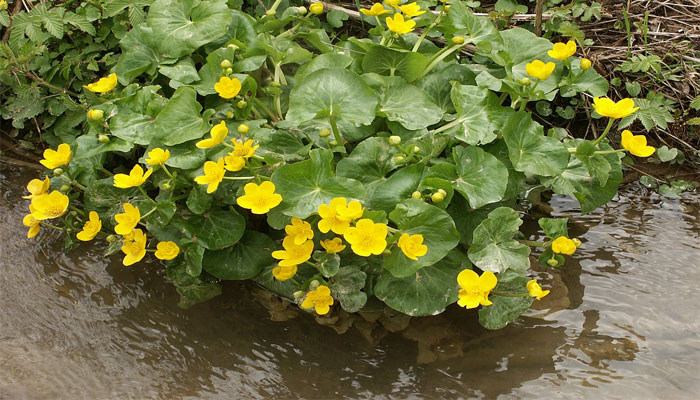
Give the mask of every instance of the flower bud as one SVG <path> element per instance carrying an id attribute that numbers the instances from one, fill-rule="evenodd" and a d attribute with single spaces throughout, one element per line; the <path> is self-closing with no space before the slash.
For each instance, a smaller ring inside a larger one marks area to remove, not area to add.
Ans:
<path id="1" fill-rule="evenodd" d="M 266 11 L 266 15 L 275 15 L 276 11 L 277 10 L 273 10 L 271 9 Z"/>
<path id="2" fill-rule="evenodd" d="M 318 2 L 317 2 L 310 5 L 309 9 L 313 14 L 318 15 L 323 13 L 324 6 L 322 3 Z"/>
<path id="3" fill-rule="evenodd" d="M 444 6 L 445 13 L 446 12 L 448 12 L 451 6 L 452 5 L 448 5 Z"/>
<path id="4" fill-rule="evenodd" d="M 105 144 L 110 142 L 110 138 L 107 135 L 101 134 L 99 135 L 98 136 L 98 142 L 104 144 Z"/>
<path id="5" fill-rule="evenodd" d="M 233 73 L 233 72 L 232 68 L 226 68 L 225 73 L 227 75 L 229 75 Z"/>
<path id="6" fill-rule="evenodd" d="M 390 249 L 385 249 L 382 253 L 382 255 L 391 255 L 391 253 L 392 253 Z"/>
<path id="7" fill-rule="evenodd" d="M 115 235 L 111 234 L 109 235 L 108 235 L 106 239 L 107 241 L 107 242 L 111 243 L 116 241 L 117 239 Z"/>
<path id="8" fill-rule="evenodd" d="M 582 244 L 582 242 L 578 239 L 576 238 L 572 238 L 574 239 L 571 239 L 573 243 L 574 243 L 577 248 L 579 248 Z"/>
<path id="9" fill-rule="evenodd" d="M 298 300 L 304 297 L 304 292 L 302 291 L 295 291 L 293 294 L 294 299 L 297 300 Z"/>
<path id="10" fill-rule="evenodd" d="M 299 7 L 298 6 L 297 10 L 300 15 L 305 15 L 307 12 L 307 8 L 303 6 Z"/>
<path id="11" fill-rule="evenodd" d="M 56 176 L 61 176 L 63 173 L 64 172 L 63 169 L 59 168 L 57 168 L 53 170 L 53 174 Z"/>
<path id="12" fill-rule="evenodd" d="M 417 146 L 414 146 L 413 148 L 413 152 L 415 153 L 419 153 L 421 152 L 421 148 Z"/>
<path id="13" fill-rule="evenodd" d="M 525 77 L 520 80 L 520 83 L 525 86 L 529 86 L 531 84 L 531 80 L 527 77 Z"/>
<path id="14" fill-rule="evenodd" d="M 436 192 L 431 195 L 431 199 L 433 203 L 438 203 L 442 202 L 445 198 L 445 194 L 438 192 Z"/>
<path id="15" fill-rule="evenodd" d="M 78 214 L 75 210 L 71 210 L 69 213 L 69 215 L 74 216 L 72 217 L 77 217 L 78 215 Z M 75 220 L 73 223 L 74 227 L 75 226 L 77 222 Z"/>
<path id="16" fill-rule="evenodd" d="M 338 145 L 338 142 L 336 140 L 332 140 L 328 143 L 330 143 L 330 145 L 334 146 Z"/>
<path id="17" fill-rule="evenodd" d="M 401 142 L 401 137 L 399 136 L 393 135 L 389 137 L 389 141 L 391 145 L 399 145 Z"/>
<path id="18" fill-rule="evenodd" d="M 405 157 L 400 155 L 398 155 L 394 157 L 394 162 L 398 164 L 401 163 L 403 163 L 405 161 Z"/>
<path id="19" fill-rule="evenodd" d="M 321 138 L 325 138 L 330 136 L 331 132 L 330 129 L 326 128 L 324 128 L 319 131 L 319 135 Z"/>
<path id="20" fill-rule="evenodd" d="M 104 111 L 100 110 L 92 109 L 88 111 L 88 118 L 94 121 L 98 121 L 102 119 L 104 115 Z"/>
<path id="21" fill-rule="evenodd" d="M 245 124 L 240 124 L 237 129 L 237 131 L 241 134 L 247 134 L 249 131 L 249 126 Z"/>
<path id="22" fill-rule="evenodd" d="M 236 45 L 234 44 L 230 44 L 226 46 L 229 47 L 227 48 L 234 50 L 234 51 L 239 49 L 240 48 Z"/>
<path id="23" fill-rule="evenodd" d="M 586 58 L 584 58 L 580 60 L 580 67 L 582 70 L 586 70 L 590 68 L 592 66 L 592 62 L 588 59 Z"/>
<path id="24" fill-rule="evenodd" d="M 465 38 L 462 36 L 455 36 L 453 37 L 452 38 L 452 43 L 456 45 L 460 45 L 464 43 L 465 42 Z"/>
<path id="25" fill-rule="evenodd" d="M 226 117 L 230 119 L 234 117 L 234 113 L 231 111 L 227 111 L 226 113 Z"/>
<path id="26" fill-rule="evenodd" d="M 320 282 L 317 280 L 315 279 L 311 281 L 309 287 L 311 290 L 315 290 L 316 289 L 320 286 Z"/>
<path id="27" fill-rule="evenodd" d="M 275 87 L 281 87 L 281 84 L 278 82 L 274 82 L 274 81 L 270 83 L 270 86 Z"/>
<path id="28" fill-rule="evenodd" d="M 248 104 L 245 100 L 241 100 L 237 102 L 236 106 L 240 109 L 244 109 Z"/>
<path id="29" fill-rule="evenodd" d="M 552 267 L 555 267 L 559 265 L 558 261 L 555 259 L 548 259 L 547 262 L 548 265 Z"/>
<path id="30" fill-rule="evenodd" d="M 220 65 L 222 69 L 230 68 L 232 67 L 232 63 L 228 60 L 226 59 L 222 61 L 221 61 Z"/>
<path id="31" fill-rule="evenodd" d="M 163 183 L 165 184 L 161 185 L 161 189 L 166 191 L 171 189 L 171 185 L 168 183 Z"/>
<path id="32" fill-rule="evenodd" d="M 68 185 L 63 185 L 58 189 L 62 192 L 67 192 L 71 190 L 71 187 Z"/>
<path id="33" fill-rule="evenodd" d="M 440 193 L 444 195 L 445 197 L 447 193 L 444 189 L 438 189 L 438 193 Z"/>
<path id="34" fill-rule="evenodd" d="M 421 199 L 422 197 L 422 193 L 419 191 L 414 191 L 411 196 L 412 198 L 417 199 Z"/>

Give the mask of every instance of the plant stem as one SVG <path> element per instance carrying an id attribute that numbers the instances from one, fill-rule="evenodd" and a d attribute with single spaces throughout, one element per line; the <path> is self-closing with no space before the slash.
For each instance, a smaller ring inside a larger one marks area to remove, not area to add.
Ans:
<path id="1" fill-rule="evenodd" d="M 46 226 L 60 231 L 67 231 L 66 229 L 59 227 L 58 226 L 47 223 L 48 222 L 39 221 L 42 226 Z"/>
<path id="2" fill-rule="evenodd" d="M 426 75 L 445 58 L 454 52 L 460 49 L 464 44 L 457 44 L 450 47 L 446 47 L 441 50 L 435 54 L 429 63 L 426 67 L 421 76 L 422 77 Z"/>
<path id="3" fill-rule="evenodd" d="M 609 132 L 614 122 L 614 118 L 609 118 L 608 124 L 607 125 L 604 131 L 601 135 L 601 136 L 596 139 L 592 142 L 593 145 L 597 145 L 602 139 L 606 137 L 606 136 Z"/>
<path id="4" fill-rule="evenodd" d="M 623 147 L 622 149 L 612 150 L 595 151 L 594 154 L 611 154 L 620 152 L 624 152 L 625 150 Z"/>
<path id="5" fill-rule="evenodd" d="M 436 134 L 451 128 L 457 125 L 463 121 L 459 118 L 456 119 L 432 131 L 433 134 Z"/>
<path id="6" fill-rule="evenodd" d="M 82 216 L 85 217 L 86 215 L 84 211 L 79 209 L 73 205 L 71 204 L 69 204 L 69 208 L 74 211 L 75 211 Z"/>
<path id="7" fill-rule="evenodd" d="M 169 178 L 174 179 L 174 177 L 169 171 L 165 165 L 166 164 L 162 164 L 161 166 L 163 170 Z"/>
<path id="8" fill-rule="evenodd" d="M 417 52 L 418 48 L 419 48 L 421 43 L 425 38 L 428 33 L 439 23 L 441 19 L 444 14 L 444 6 L 434 21 L 426 28 L 425 28 L 423 32 L 416 42 L 413 48 L 412 47 L 412 52 Z"/>
<path id="9" fill-rule="evenodd" d="M 257 98 L 253 98 L 254 104 L 255 104 L 261 108 L 270 118 L 273 122 L 278 120 L 275 116 L 273 112 L 266 106 L 264 102 Z"/>
<path id="10" fill-rule="evenodd" d="M 276 12 L 277 8 L 280 4 L 283 1 L 281 0 L 276 0 L 268 11 L 271 11 Z"/>
<path id="11" fill-rule="evenodd" d="M 157 204 L 157 202 L 150 197 L 141 186 L 138 186 L 139 191 L 149 200 L 154 204 Z"/>
<path id="12" fill-rule="evenodd" d="M 241 180 L 252 179 L 256 178 L 255 176 L 251 176 L 235 177 L 230 177 L 224 176 L 223 179 L 230 180 Z"/>
<path id="13" fill-rule="evenodd" d="M 338 129 L 336 120 L 335 116 L 332 114 L 330 115 L 329 116 L 329 121 L 331 126 L 335 141 L 337 142 L 337 145 L 344 146 L 344 142 L 342 137 Z"/>

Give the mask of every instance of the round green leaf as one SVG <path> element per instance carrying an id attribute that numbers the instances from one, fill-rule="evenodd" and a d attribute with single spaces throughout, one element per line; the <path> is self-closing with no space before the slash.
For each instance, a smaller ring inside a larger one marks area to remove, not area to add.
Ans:
<path id="1" fill-rule="evenodd" d="M 377 97 L 358 75 L 345 69 L 329 68 L 324 68 L 314 72 L 291 90 L 289 100 L 289 109 L 286 117 L 287 121 L 294 123 L 301 123 L 319 117 L 326 117 L 333 115 L 338 119 L 357 125 L 370 125 L 375 117 L 375 110 L 377 103 Z"/>
<path id="2" fill-rule="evenodd" d="M 358 144 L 353 150 L 351 154 L 339 161 L 336 167 L 336 174 L 343 177 L 355 179 L 360 181 L 367 185 L 382 180 L 391 171 L 397 167 L 392 157 L 400 152 L 397 147 L 390 144 L 388 138 L 380 137 L 371 137 Z"/>
<path id="3" fill-rule="evenodd" d="M 515 320 L 524 312 L 529 309 L 533 301 L 530 296 L 514 297 L 507 297 L 492 295 L 488 299 L 494 303 L 489 306 L 482 306 L 479 312 L 479 322 L 485 328 L 494 330 L 503 328 L 509 323 Z M 498 284 L 493 290 L 500 293 L 518 294 L 527 293 L 526 285 L 529 278 L 514 274 L 505 273 L 498 276 Z"/>
<path id="4" fill-rule="evenodd" d="M 217 278 L 224 280 L 241 280 L 255 278 L 266 266 L 276 263 L 271 254 L 277 247 L 276 243 L 265 234 L 253 231 L 246 231 L 241 240 L 234 245 L 230 247 L 218 250 L 208 250 L 204 253 L 203 264 L 204 270 Z"/>
<path id="5" fill-rule="evenodd" d="M 208 122 L 204 120 L 200 114 L 202 107 L 196 98 L 197 94 L 192 88 L 186 87 L 182 87 L 177 89 L 170 100 L 157 116 L 154 122 L 151 133 L 143 132 L 142 139 L 136 143 L 144 142 L 145 138 L 150 138 L 146 143 L 153 141 L 159 142 L 166 146 L 170 146 L 175 145 L 203 137 L 210 129 Z"/>
<path id="6" fill-rule="evenodd" d="M 457 127 L 447 131 L 457 139 L 471 145 L 488 144 L 497 138 L 496 132 L 501 128 L 512 111 L 509 107 L 501 106 L 497 95 L 486 88 L 474 86 L 455 84 L 450 93 L 451 100 L 457 112 L 457 119 L 451 123 Z"/>
<path id="7" fill-rule="evenodd" d="M 398 75 L 404 77 L 406 81 L 411 82 L 419 78 L 427 65 L 427 60 L 425 56 L 419 53 L 388 48 L 384 46 L 375 45 L 369 49 L 363 59 L 362 66 L 364 72 L 373 72 L 382 75 Z"/>
<path id="8" fill-rule="evenodd" d="M 385 115 L 388 120 L 398 122 L 407 129 L 412 130 L 417 130 L 422 129 L 442 121 L 442 109 L 433 102 L 425 92 L 418 88 L 407 83 L 403 78 L 394 76 L 390 77 L 382 77 L 383 84 L 377 89 L 380 96 L 379 104 L 380 104 L 379 112 Z"/>
<path id="9" fill-rule="evenodd" d="M 460 236 L 451 217 L 444 211 L 419 199 L 408 199 L 397 206 L 389 215 L 389 219 L 396 224 L 401 234 L 421 234 L 424 239 L 423 243 L 428 249 L 427 254 L 415 260 L 409 259 L 399 247 L 392 248 L 391 254 L 385 255 L 383 259 L 383 266 L 393 275 L 400 278 L 410 276 L 422 268 L 437 263 L 452 249 L 459 243 Z"/>
<path id="10" fill-rule="evenodd" d="M 503 128 L 503 137 L 509 150 L 509 156 L 515 170 L 522 172 L 545 176 L 555 176 L 561 174 L 569 161 L 568 149 L 558 140 L 544 135 L 543 127 L 532 119 L 529 113 L 522 111 L 511 114 Z"/>
<path id="11" fill-rule="evenodd" d="M 489 213 L 488 217 L 478 225 L 473 234 L 473 242 L 469 249 L 469 258 L 480 270 L 501 273 L 510 269 L 524 276 L 530 265 L 529 256 L 530 248 L 512 238 L 518 233 L 518 227 L 523 223 L 517 212 L 511 208 L 505 207 L 500 207 Z"/>
<path id="12" fill-rule="evenodd" d="M 245 221 L 244 217 L 234 211 L 215 211 L 201 216 L 192 214 L 184 215 L 176 215 L 172 218 L 171 223 L 178 228 L 183 235 L 196 242 L 208 250 L 216 250 L 225 248 L 230 246 L 237 242 L 242 236 L 245 229 Z"/>
<path id="13" fill-rule="evenodd" d="M 398 203 L 410 198 L 412 193 L 417 190 L 422 180 L 425 167 L 423 164 L 415 164 L 399 169 L 385 181 L 377 185 L 373 192 L 369 200 L 369 207 L 374 210 L 383 210 L 387 212 L 392 212 Z"/>

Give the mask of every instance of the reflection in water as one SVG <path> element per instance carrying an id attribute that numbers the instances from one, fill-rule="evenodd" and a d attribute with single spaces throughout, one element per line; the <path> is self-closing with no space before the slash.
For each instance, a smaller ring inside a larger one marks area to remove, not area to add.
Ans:
<path id="1" fill-rule="evenodd" d="M 118 256 L 103 259 L 104 246 L 84 246 L 64 255 L 60 234 L 44 231 L 33 241 L 27 241 L 21 219 L 27 206 L 20 191 L 30 175 L 14 168 L 0 167 L 0 398 L 54 399 L 75 398 L 377 398 L 597 398 L 695 398 L 700 392 L 697 379 L 700 369 L 699 322 L 697 318 L 700 244 L 699 197 L 693 194 L 680 201 L 630 191 L 604 209 L 583 217 L 577 215 L 575 201 L 557 197 L 553 203 L 555 216 L 571 216 L 570 234 L 581 237 L 585 244 L 563 269 L 538 269 L 536 274 L 552 292 L 527 315 L 501 331 L 487 331 L 479 326 L 474 313 L 453 306 L 440 316 L 411 319 L 379 313 L 359 315 L 338 314 L 316 322 L 311 316 L 279 302 L 249 283 L 229 282 L 224 287 L 224 295 L 190 310 L 177 309 L 177 293 L 166 281 L 163 268 L 157 261 L 124 268 Z"/>

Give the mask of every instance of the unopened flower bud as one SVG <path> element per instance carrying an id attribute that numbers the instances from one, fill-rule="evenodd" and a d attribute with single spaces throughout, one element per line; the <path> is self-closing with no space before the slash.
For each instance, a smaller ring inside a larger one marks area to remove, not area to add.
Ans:
<path id="1" fill-rule="evenodd" d="M 237 129 L 237 131 L 241 134 L 247 134 L 249 131 L 249 126 L 245 124 L 240 124 Z"/>
<path id="2" fill-rule="evenodd" d="M 101 134 L 99 135 L 98 136 L 98 142 L 104 144 L 105 144 L 110 142 L 110 138 L 107 135 Z"/>
<path id="3" fill-rule="evenodd" d="M 229 75 L 233 73 L 233 72 L 232 68 L 226 68 L 225 73 L 227 75 Z"/>
<path id="4" fill-rule="evenodd" d="M 245 100 L 241 100 L 237 102 L 236 106 L 240 109 L 244 109 L 248 104 Z"/>
<path id="5" fill-rule="evenodd" d="M 592 65 L 592 61 L 586 58 L 584 58 L 580 60 L 580 67 L 582 70 L 586 70 L 590 68 Z"/>
<path id="6" fill-rule="evenodd" d="M 446 12 L 448 12 L 451 6 L 449 5 L 448 5 L 444 6 L 445 13 Z"/>
<path id="7" fill-rule="evenodd" d="M 579 239 L 575 238 L 571 239 L 573 243 L 574 243 L 577 248 L 581 246 L 582 244 L 582 243 Z"/>
<path id="8" fill-rule="evenodd" d="M 281 84 L 278 82 L 274 82 L 274 81 L 270 83 L 270 86 L 275 87 L 281 87 Z"/>
<path id="9" fill-rule="evenodd" d="M 525 86 L 529 86 L 531 84 L 531 80 L 527 77 L 525 77 L 520 80 L 520 83 Z"/>
<path id="10" fill-rule="evenodd" d="M 168 183 L 163 183 L 165 184 L 161 185 L 161 189 L 166 190 L 166 191 L 171 189 L 171 185 Z"/>
<path id="11" fill-rule="evenodd" d="M 445 194 L 438 192 L 436 192 L 431 195 L 431 199 L 433 203 L 438 203 L 442 202 L 445 198 Z"/>
<path id="12" fill-rule="evenodd" d="M 401 163 L 403 163 L 405 161 L 405 157 L 400 155 L 398 155 L 394 157 L 394 162 L 398 164 Z"/>
<path id="13" fill-rule="evenodd" d="M 53 170 L 53 174 L 56 176 L 61 176 L 63 173 L 64 172 L 63 169 L 59 168 L 57 168 Z"/>
<path id="14" fill-rule="evenodd" d="M 304 292 L 302 291 L 295 291 L 293 294 L 294 299 L 297 300 L 298 300 L 304 297 Z"/>
<path id="15" fill-rule="evenodd" d="M 222 69 L 230 68 L 232 67 L 232 63 L 228 60 L 226 59 L 222 61 L 221 61 L 220 65 Z"/>
<path id="16" fill-rule="evenodd" d="M 390 249 L 386 249 L 381 253 L 384 255 L 391 255 L 391 253 L 392 253 Z"/>
<path id="17" fill-rule="evenodd" d="M 234 51 L 239 49 L 240 48 L 236 45 L 234 44 L 230 44 L 226 46 L 229 47 L 227 48 L 234 50 Z"/>
<path id="18" fill-rule="evenodd" d="M 307 12 L 307 8 L 303 6 L 299 7 L 298 6 L 297 10 L 300 15 L 305 15 Z"/>
<path id="19" fill-rule="evenodd" d="M 401 137 L 399 136 L 393 135 L 389 137 L 389 141 L 391 145 L 399 145 L 401 142 Z"/>
<path id="20" fill-rule="evenodd" d="M 411 196 L 412 198 L 417 199 L 421 199 L 422 197 L 422 193 L 419 191 L 414 191 Z"/>
<path id="21" fill-rule="evenodd" d="M 465 42 L 465 38 L 462 36 L 454 36 L 452 39 L 452 43 L 456 45 L 460 45 L 464 43 Z"/>
<path id="22" fill-rule="evenodd" d="M 230 119 L 234 117 L 234 113 L 231 111 L 227 111 L 226 113 L 226 117 Z"/>
<path id="23" fill-rule="evenodd" d="M 67 192 L 71 190 L 71 187 L 68 185 L 63 185 L 58 189 L 62 192 Z"/>
<path id="24" fill-rule="evenodd" d="M 438 193 L 440 193 L 446 196 L 447 192 L 443 189 L 438 189 Z"/>
<path id="25" fill-rule="evenodd" d="M 318 2 L 317 2 L 310 5 L 309 9 L 313 14 L 318 15 L 322 13 L 323 13 L 324 6 L 322 3 Z"/>
<path id="26" fill-rule="evenodd" d="M 313 290 L 317 289 L 320 285 L 320 283 L 319 281 L 314 279 L 314 280 L 310 282 L 309 288 Z"/>
<path id="27" fill-rule="evenodd" d="M 330 143 L 330 145 L 334 146 L 338 145 L 338 142 L 336 140 L 332 140 L 328 143 Z"/>
<path id="28" fill-rule="evenodd" d="M 555 267 L 559 265 L 558 261 L 555 259 L 548 259 L 547 262 L 548 265 L 552 267 Z"/>
<path id="29" fill-rule="evenodd" d="M 413 148 L 413 152 L 415 153 L 419 153 L 421 152 L 421 148 L 417 146 L 414 146 Z"/>
<path id="30" fill-rule="evenodd" d="M 330 136 L 331 132 L 330 129 L 326 128 L 324 128 L 319 131 L 319 135 L 321 138 L 325 138 Z"/>
<path id="31" fill-rule="evenodd" d="M 72 210 L 68 213 L 72 216 L 75 217 L 77 217 L 78 213 L 74 210 Z M 75 220 L 74 222 L 74 226 L 76 224 Z"/>
<path id="32" fill-rule="evenodd" d="M 104 111 L 95 109 L 92 109 L 88 111 L 88 118 L 94 121 L 98 121 L 102 119 L 104 114 Z"/>
<path id="33" fill-rule="evenodd" d="M 106 240 L 111 243 L 116 241 L 117 239 L 115 235 L 111 234 L 107 236 Z"/>

